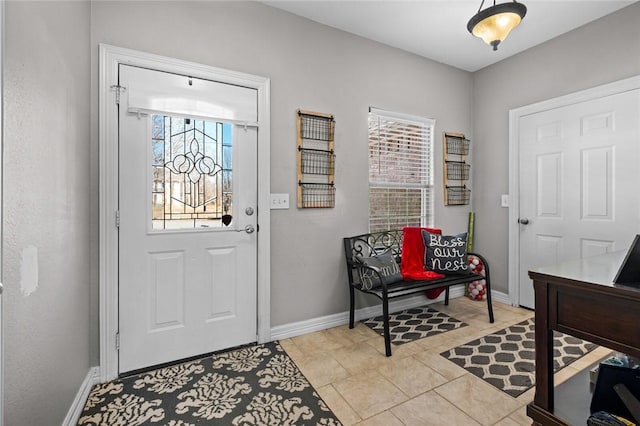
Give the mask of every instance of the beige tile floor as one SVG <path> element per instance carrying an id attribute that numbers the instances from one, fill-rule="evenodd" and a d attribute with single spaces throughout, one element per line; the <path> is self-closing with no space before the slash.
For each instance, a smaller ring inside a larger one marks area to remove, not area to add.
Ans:
<path id="1" fill-rule="evenodd" d="M 534 390 L 530 389 L 516 399 L 495 388 L 439 355 L 444 351 L 514 324 L 533 316 L 533 312 L 499 303 L 494 303 L 495 324 L 489 324 L 486 303 L 457 297 L 447 306 L 440 302 L 433 307 L 467 323 L 467 327 L 433 336 L 399 346 L 392 346 L 393 357 L 384 357 L 384 339 L 360 322 L 351 331 L 346 325 L 284 340 L 280 343 L 343 424 L 365 426 L 442 425 L 528 426 L 532 424 L 526 413 L 526 406 L 533 398 Z M 606 348 L 599 348 L 555 374 L 555 382 L 559 383 L 610 353 Z"/>

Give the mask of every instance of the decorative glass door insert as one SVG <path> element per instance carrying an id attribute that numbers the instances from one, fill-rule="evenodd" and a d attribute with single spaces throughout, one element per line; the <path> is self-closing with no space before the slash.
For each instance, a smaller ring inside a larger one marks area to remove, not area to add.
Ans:
<path id="1" fill-rule="evenodd" d="M 226 123 L 161 115 L 152 115 L 151 119 L 152 133 L 152 171 L 153 175 L 152 198 L 152 230 L 160 230 L 191 229 L 229 226 L 233 218 L 232 125 Z"/>

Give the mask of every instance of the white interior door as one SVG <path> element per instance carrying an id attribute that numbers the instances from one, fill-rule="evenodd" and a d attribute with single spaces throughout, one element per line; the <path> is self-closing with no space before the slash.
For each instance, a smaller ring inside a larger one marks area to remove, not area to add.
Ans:
<path id="1" fill-rule="evenodd" d="M 533 284 L 527 274 L 534 267 L 556 263 L 567 259 L 587 257 L 611 251 L 626 249 L 640 229 L 640 210 L 638 184 L 640 180 L 640 89 L 523 116 L 519 122 L 520 182 L 519 195 L 520 234 L 519 305 L 534 308 Z"/>
<path id="2" fill-rule="evenodd" d="M 119 107 L 119 369 L 122 373 L 256 341 L 257 323 L 257 132 L 256 126 L 257 90 L 129 66 L 120 65 L 119 84 L 124 88 Z"/>

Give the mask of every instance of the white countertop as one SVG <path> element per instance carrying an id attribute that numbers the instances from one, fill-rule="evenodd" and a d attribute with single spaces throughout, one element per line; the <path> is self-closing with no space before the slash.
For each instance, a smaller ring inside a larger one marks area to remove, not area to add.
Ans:
<path id="1" fill-rule="evenodd" d="M 529 272 L 548 275 L 563 278 L 614 287 L 619 287 L 613 281 L 626 255 L 626 251 L 617 251 L 609 253 L 581 259 L 567 261 L 552 265 L 534 268 Z"/>

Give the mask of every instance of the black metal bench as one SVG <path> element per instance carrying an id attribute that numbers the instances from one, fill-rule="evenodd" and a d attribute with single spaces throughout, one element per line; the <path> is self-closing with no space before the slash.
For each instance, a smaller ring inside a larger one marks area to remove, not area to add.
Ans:
<path id="1" fill-rule="evenodd" d="M 449 290 L 451 286 L 470 283 L 480 279 L 485 279 L 486 285 L 486 298 L 490 323 L 494 323 L 494 318 L 491 299 L 490 272 L 488 262 L 480 255 L 476 253 L 467 253 L 479 258 L 484 265 L 485 271 L 484 278 L 472 273 L 461 275 L 448 275 L 443 278 L 421 281 L 400 281 L 390 284 L 384 284 L 379 272 L 375 267 L 367 266 L 357 261 L 356 257 L 370 257 L 385 252 L 390 251 L 399 264 L 402 253 L 402 238 L 403 234 L 401 230 L 388 231 L 364 234 L 343 239 L 349 281 L 350 305 L 349 327 L 354 328 L 355 298 L 355 290 L 374 295 L 382 301 L 384 324 L 384 332 L 386 356 L 392 356 L 389 326 L 389 300 L 423 292 L 427 290 L 445 287 L 445 306 L 449 301 Z M 366 288 L 360 281 L 360 269 L 372 270 L 378 276 L 381 284 L 372 288 Z"/>

